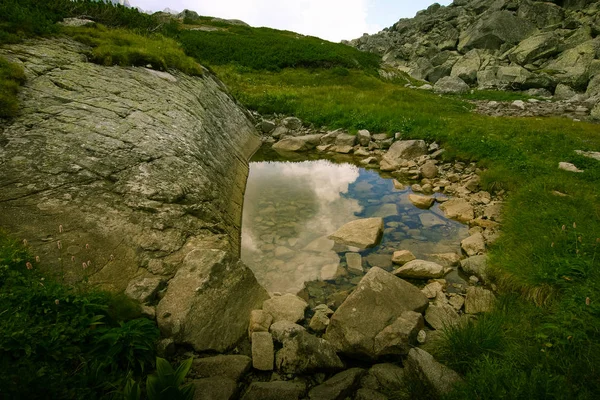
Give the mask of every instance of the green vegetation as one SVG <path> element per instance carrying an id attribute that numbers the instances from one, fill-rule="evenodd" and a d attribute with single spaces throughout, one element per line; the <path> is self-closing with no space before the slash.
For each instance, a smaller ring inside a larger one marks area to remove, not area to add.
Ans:
<path id="1" fill-rule="evenodd" d="M 140 308 L 123 297 L 116 297 L 104 292 L 86 290 L 86 286 L 76 287 L 67 287 L 50 278 L 42 276 L 38 271 L 38 263 L 28 253 L 26 248 L 0 232 L 0 345 L 0 397 L 19 399 L 50 398 L 99 398 L 115 393 L 123 386 L 128 375 L 141 378 L 145 370 L 154 364 L 155 350 L 154 342 L 158 337 L 158 330 L 154 322 L 146 319 L 124 319 L 132 317 L 131 308 Z"/>
<path id="2" fill-rule="evenodd" d="M 487 169 L 481 178 L 487 190 L 511 190 L 505 206 L 502 236 L 489 253 L 495 281 L 504 293 L 498 311 L 451 332 L 439 356 L 466 375 L 466 384 L 457 393 L 455 398 L 597 398 L 600 392 L 600 307 L 597 300 L 600 296 L 600 200 L 597 186 L 600 179 L 600 162 L 577 155 L 574 150 L 596 150 L 600 148 L 600 128 L 595 124 L 576 122 L 562 118 L 494 118 L 470 113 L 472 106 L 453 97 L 441 97 L 423 91 L 411 90 L 354 70 L 347 76 L 337 76 L 330 71 L 321 69 L 287 69 L 277 73 L 253 72 L 232 65 L 213 68 L 244 104 L 263 113 L 282 113 L 296 116 L 314 125 L 353 130 L 368 129 L 372 132 L 402 132 L 404 138 L 419 138 L 442 143 L 447 150 L 446 157 L 475 161 Z M 556 168 L 560 161 L 573 162 L 586 172 L 579 174 L 569 173 Z"/>
<path id="3" fill-rule="evenodd" d="M 0 118 L 6 118 L 15 116 L 18 109 L 18 101 L 17 96 L 19 88 L 25 81 L 25 75 L 23 70 L 19 65 L 9 62 L 0 56 Z"/>
<path id="4" fill-rule="evenodd" d="M 267 70 L 274 71 L 290 67 L 319 67 L 330 68 L 334 67 L 374 69 L 379 65 L 379 57 L 373 54 L 361 52 L 351 47 L 333 43 L 315 37 L 305 36 L 296 33 L 265 28 L 254 28 L 243 26 L 230 25 L 222 30 L 208 32 L 202 31 L 183 30 L 178 33 L 177 38 L 181 43 L 187 54 L 204 63 L 211 65 L 220 65 L 231 64 L 256 70 Z"/>
<path id="5" fill-rule="evenodd" d="M 90 55 L 91 61 L 102 65 L 139 66 L 151 65 L 152 69 L 166 70 L 172 68 L 177 69 L 190 75 L 202 75 L 202 68 L 195 60 L 187 56 L 175 41 L 160 35 L 143 36 L 124 29 L 108 29 L 101 25 L 94 27 L 63 28 L 63 32 L 70 35 L 76 40 L 86 44 L 93 48 Z"/>

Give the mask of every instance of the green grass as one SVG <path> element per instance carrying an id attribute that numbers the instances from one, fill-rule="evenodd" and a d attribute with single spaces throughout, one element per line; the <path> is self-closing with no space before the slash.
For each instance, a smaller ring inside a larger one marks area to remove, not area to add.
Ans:
<path id="1" fill-rule="evenodd" d="M 346 76 L 336 76 L 331 71 L 320 69 L 287 69 L 277 73 L 253 72 L 232 65 L 213 68 L 245 105 L 262 113 L 282 113 L 296 116 L 318 127 L 325 125 L 331 128 L 368 129 L 373 133 L 402 131 L 404 137 L 439 141 L 447 149 L 446 158 L 474 161 L 487 168 L 481 179 L 488 190 L 508 189 L 510 193 L 504 208 L 504 219 L 501 238 L 489 251 L 492 274 L 503 293 L 500 308 L 490 315 L 452 332 L 437 355 L 466 375 L 466 383 L 451 398 L 545 398 L 586 399 L 600 397 L 600 308 L 598 301 L 600 297 L 600 190 L 600 162 L 579 156 L 573 150 L 600 150 L 600 125 L 559 118 L 494 118 L 470 113 L 473 106 L 455 97 L 441 97 L 427 92 L 406 89 L 401 85 L 381 80 L 355 69 Z M 572 162 L 586 171 L 579 175 L 557 169 L 559 161 Z M 568 196 L 557 196 L 555 190 Z"/>
<path id="2" fill-rule="evenodd" d="M 17 96 L 19 88 L 25 81 L 25 75 L 23 70 L 19 65 L 9 62 L 5 59 L 0 57 L 0 118 L 8 118 L 13 117 L 17 114 L 18 108 L 18 100 Z"/>
<path id="3" fill-rule="evenodd" d="M 28 252 L 27 248 L 0 231 L 0 398 L 13 399 L 28 399 L 47 398 L 60 399 L 99 398 L 109 396 L 125 385 L 128 376 L 140 378 L 151 370 L 155 357 L 154 343 L 158 336 L 158 329 L 154 321 L 139 318 L 139 305 L 126 298 L 114 296 L 108 293 L 92 290 L 83 283 L 75 287 L 68 287 L 38 272 L 39 264 Z"/>
<path id="4" fill-rule="evenodd" d="M 181 30 L 177 35 L 177 40 L 181 43 L 187 54 L 210 66 L 231 64 L 256 70 L 266 70 L 275 71 L 290 67 L 330 68 L 337 67 L 374 70 L 379 66 L 380 58 L 373 54 L 361 52 L 349 46 L 334 43 L 314 37 L 301 35 L 293 32 L 283 31 L 267 28 L 257 28 L 228 25 L 221 23 L 213 22 L 210 24 L 220 26 L 223 30 L 210 32 L 187 30 Z"/>
<path id="5" fill-rule="evenodd" d="M 177 69 L 190 75 L 203 75 L 202 67 L 193 59 L 185 54 L 177 42 L 172 39 L 157 34 L 148 36 L 137 34 L 128 30 L 119 28 L 109 29 L 101 25 L 93 27 L 64 28 L 63 31 L 75 39 L 92 47 L 92 51 L 90 55 L 92 61 L 102 65 L 139 66 L 151 65 L 152 68 L 162 70 Z"/>

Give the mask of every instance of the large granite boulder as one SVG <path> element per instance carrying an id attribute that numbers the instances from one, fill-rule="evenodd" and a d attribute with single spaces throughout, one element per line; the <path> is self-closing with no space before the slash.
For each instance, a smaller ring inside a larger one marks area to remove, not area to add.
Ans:
<path id="1" fill-rule="evenodd" d="M 557 82 L 566 84 L 577 90 L 585 90 L 587 86 L 589 76 L 588 71 L 589 68 L 600 49 L 600 38 L 596 38 L 585 42 L 571 49 L 566 50 L 555 59 L 546 64 L 544 68 L 547 70 L 554 71 Z"/>
<path id="2" fill-rule="evenodd" d="M 223 250 L 206 249 L 208 250 L 194 250 L 187 255 L 175 276 L 169 283 L 166 293 L 158 305 L 156 311 L 158 325 L 163 335 L 173 337 L 177 343 L 189 344 L 197 351 L 215 351 L 222 352 L 228 350 L 247 334 L 251 311 L 261 307 L 264 300 L 268 299 L 268 293 L 259 285 L 250 269 L 240 261 L 235 261 Z"/>
<path id="3" fill-rule="evenodd" d="M 338 351 L 350 356 L 369 359 L 375 359 L 378 355 L 375 349 L 375 337 L 388 326 L 396 321 L 406 311 L 424 312 L 428 305 L 428 299 L 419 289 L 407 282 L 377 267 L 372 267 L 361 280 L 356 288 L 340 306 L 333 315 L 324 337 L 335 346 Z"/>
<path id="4" fill-rule="evenodd" d="M 467 30 L 462 33 L 457 47 L 459 51 L 464 52 L 473 49 L 486 49 L 495 50 L 500 49 L 501 45 L 505 43 L 515 44 L 526 38 L 536 29 L 535 25 L 527 20 L 518 17 L 508 11 L 495 11 L 481 18 Z"/>
<path id="5" fill-rule="evenodd" d="M 465 93 L 469 91 L 469 87 L 467 83 L 458 77 L 448 76 L 440 79 L 435 83 L 434 88 L 434 93 L 447 94 L 456 94 Z"/>
<path id="6" fill-rule="evenodd" d="M 378 218 L 372 218 L 358 219 L 345 224 L 332 234 L 327 237 L 337 243 L 338 243 L 363 249 L 374 247 L 379 243 L 383 234 L 384 225 L 383 222 L 383 218 L 376 217 Z"/>
<path id="7" fill-rule="evenodd" d="M 450 76 L 459 78 L 468 84 L 474 84 L 477 79 L 477 74 L 483 62 L 483 51 L 478 49 L 473 49 L 466 53 L 463 57 L 456 61 L 452 68 Z"/>
<path id="8" fill-rule="evenodd" d="M 298 331 L 293 333 L 283 341 L 283 348 L 276 353 L 276 364 L 277 370 L 286 373 L 298 374 L 319 371 L 340 370 L 345 366 L 336 353 L 335 347 L 328 341 L 309 334 L 305 331 Z"/>
<path id="9" fill-rule="evenodd" d="M 533 63 L 538 60 L 552 57 L 560 52 L 561 37 L 554 32 L 545 32 L 531 36 L 522 41 L 508 53 L 509 60 L 522 66 Z"/>
<path id="10" fill-rule="evenodd" d="M 207 71 L 201 76 L 192 77 L 176 71 L 164 72 L 143 68 L 104 67 L 87 61 L 89 47 L 63 37 L 2 46 L 0 55 L 23 66 L 28 80 L 20 91 L 20 115 L 3 124 L 0 134 L 0 227 L 29 242 L 31 250 L 51 272 L 59 271 L 63 262 L 66 282 L 73 282 L 87 278 L 90 283 L 114 291 L 124 291 L 134 277 L 155 275 L 167 280 L 173 276 L 187 254 L 196 248 L 218 248 L 238 254 L 240 245 L 241 208 L 248 169 L 247 160 L 260 144 L 258 135 L 246 112 L 231 97 L 222 83 Z M 91 261 L 87 269 L 66 267 L 71 263 L 78 266 Z"/>
<path id="11" fill-rule="evenodd" d="M 312 400 L 342 400 L 347 398 L 356 392 L 358 384 L 365 372 L 366 371 L 360 368 L 352 368 L 337 374 L 323 383 L 311 389 L 308 394 L 308 398 Z"/>

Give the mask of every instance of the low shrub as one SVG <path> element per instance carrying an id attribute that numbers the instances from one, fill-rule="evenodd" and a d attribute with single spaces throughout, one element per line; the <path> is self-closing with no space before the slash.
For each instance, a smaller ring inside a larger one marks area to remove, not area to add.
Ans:
<path id="1" fill-rule="evenodd" d="M 0 118 L 7 118 L 14 117 L 17 113 L 19 105 L 17 96 L 19 88 L 25 81 L 25 75 L 23 70 L 19 65 L 9 62 L 0 56 Z"/>

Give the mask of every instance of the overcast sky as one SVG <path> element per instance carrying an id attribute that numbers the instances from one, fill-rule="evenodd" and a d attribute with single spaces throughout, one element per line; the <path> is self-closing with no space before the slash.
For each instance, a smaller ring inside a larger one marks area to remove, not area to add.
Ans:
<path id="1" fill-rule="evenodd" d="M 417 11 L 424 9 L 435 2 L 431 0 L 215 0 L 129 0 L 131 5 L 145 10 L 160 11 L 166 8 L 181 11 L 186 8 L 197 12 L 201 15 L 212 16 L 230 19 L 240 19 L 256 27 L 264 26 L 279 29 L 284 29 L 337 42 L 343 39 L 353 39 L 359 37 L 364 33 L 375 33 L 386 27 L 393 25 L 399 19 L 405 17 L 413 17 Z M 453 0 L 440 0 L 438 4 L 449 5 Z"/>

